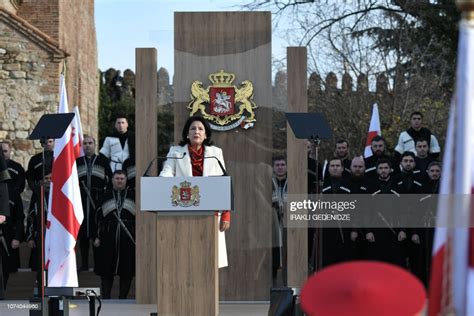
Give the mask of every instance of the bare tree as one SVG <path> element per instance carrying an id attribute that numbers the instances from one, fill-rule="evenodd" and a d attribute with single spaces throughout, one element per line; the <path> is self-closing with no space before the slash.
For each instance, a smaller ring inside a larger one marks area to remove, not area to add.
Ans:
<path id="1" fill-rule="evenodd" d="M 328 118 L 335 132 L 335 138 L 344 137 L 350 141 L 355 154 L 361 152 L 365 142 L 372 104 L 378 103 L 381 114 L 382 132 L 391 144 L 395 143 L 400 132 L 407 128 L 410 113 L 416 109 L 424 113 L 426 124 L 443 142 L 447 121 L 447 113 L 453 88 L 457 37 L 456 23 L 459 18 L 453 0 L 410 0 L 308 1 L 264 1 L 256 0 L 244 5 L 249 9 L 271 9 L 275 14 L 274 20 L 280 30 L 285 28 L 289 45 L 307 46 L 309 54 L 308 69 L 312 76 L 326 77 L 325 81 L 319 80 L 320 87 L 314 87 L 314 81 L 310 95 L 310 110 L 323 112 Z M 358 85 L 369 82 L 369 92 Z M 349 79 L 359 77 L 357 87 Z M 328 154 L 332 149 L 332 145 L 324 151 Z"/>

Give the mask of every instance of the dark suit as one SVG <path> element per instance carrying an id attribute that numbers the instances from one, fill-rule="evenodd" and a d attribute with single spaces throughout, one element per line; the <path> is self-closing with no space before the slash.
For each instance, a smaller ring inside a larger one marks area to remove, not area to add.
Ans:
<path id="1" fill-rule="evenodd" d="M 9 273 L 16 272 L 20 264 L 19 248 L 12 249 L 11 244 L 13 240 L 24 241 L 24 217 L 25 219 L 21 194 L 24 190 L 25 186 L 25 171 L 21 165 L 10 159 L 6 161 L 6 162 L 11 180 L 8 181 L 8 189 L 10 209 L 10 215 L 3 228 L 3 234 L 5 238 L 8 252 L 7 255 L 6 260 L 3 260 L 3 265 L 4 281 L 5 289 L 9 277 Z"/>
<path id="2" fill-rule="evenodd" d="M 2 151 L 0 155 L 0 215 L 6 216 L 6 217 L 10 216 L 9 198 L 7 182 L 10 178 L 10 177 L 4 156 Z M 5 253 L 4 245 L 0 245 L 0 299 L 4 299 L 4 282 L 3 278 L 4 278 L 3 268 L 2 257 L 4 257 L 6 252 Z M 3 229 L 4 224 L 0 224 L 0 229 Z"/>

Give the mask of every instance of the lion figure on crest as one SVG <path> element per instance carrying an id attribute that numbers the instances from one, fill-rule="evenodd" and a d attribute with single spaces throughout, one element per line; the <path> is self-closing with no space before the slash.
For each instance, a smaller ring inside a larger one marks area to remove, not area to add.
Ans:
<path id="1" fill-rule="evenodd" d="M 204 103 L 206 102 L 210 102 L 209 95 L 209 88 L 207 89 L 203 89 L 203 85 L 201 81 L 196 81 L 192 83 L 191 88 L 191 95 L 192 101 L 188 104 L 187 108 L 191 110 L 190 116 L 193 116 L 196 112 L 200 111 L 203 115 L 207 114 L 205 112 L 206 109 Z"/>
<path id="2" fill-rule="evenodd" d="M 251 98 L 253 97 L 253 85 L 250 80 L 246 80 L 241 83 L 241 88 L 236 89 L 235 101 L 240 102 L 239 109 L 240 110 L 239 115 L 243 114 L 246 109 L 250 116 L 244 121 L 248 122 L 252 122 L 256 121 L 255 118 L 255 113 L 252 111 L 257 107 Z"/>

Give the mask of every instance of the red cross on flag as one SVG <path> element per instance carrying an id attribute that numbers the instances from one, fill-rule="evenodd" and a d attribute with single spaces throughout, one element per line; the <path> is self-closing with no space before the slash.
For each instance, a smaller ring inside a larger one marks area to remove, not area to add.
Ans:
<path id="1" fill-rule="evenodd" d="M 448 315 L 470 316 L 474 314 L 474 232 L 473 228 L 474 214 L 474 91 L 474 25 L 472 21 L 464 21 L 460 22 L 459 37 L 457 75 L 455 96 L 452 103 L 444 156 L 437 216 L 437 224 L 433 249 L 429 301 L 429 316 Z"/>
<path id="2" fill-rule="evenodd" d="M 78 287 L 78 282 L 75 253 L 74 249 L 80 226 L 84 217 L 83 212 L 76 163 L 76 159 L 79 155 L 80 142 L 77 131 L 71 123 L 62 137 L 56 140 L 54 150 L 54 159 L 52 171 L 52 179 L 49 198 L 45 242 L 45 264 L 48 271 L 48 287 Z M 64 76 L 60 76 L 60 100 L 58 113 L 69 113 Z"/>

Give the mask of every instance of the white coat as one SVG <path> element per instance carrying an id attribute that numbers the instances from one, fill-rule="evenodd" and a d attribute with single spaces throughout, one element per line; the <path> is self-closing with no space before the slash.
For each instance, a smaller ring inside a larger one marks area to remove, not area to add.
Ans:
<path id="1" fill-rule="evenodd" d="M 159 176 L 170 177 L 179 177 L 192 176 L 192 170 L 191 159 L 188 148 L 188 144 L 184 146 L 175 146 L 171 147 L 166 157 L 183 157 L 183 154 L 186 153 L 183 159 L 167 159 L 164 163 L 163 168 L 159 175 Z M 225 232 L 218 231 L 218 264 L 219 268 L 226 267 L 228 266 L 227 254 L 225 238 Z M 204 158 L 203 165 L 203 176 L 218 176 L 224 174 L 215 158 Z M 224 167 L 225 167 L 222 151 L 220 148 L 213 146 L 204 146 L 204 157 L 214 156 L 218 158 Z"/>
<path id="2" fill-rule="evenodd" d="M 112 172 L 116 170 L 121 170 L 123 164 L 130 156 L 128 142 L 128 138 L 123 149 L 118 137 L 107 136 L 105 139 L 103 146 L 100 151 L 103 155 L 109 159 Z"/>
<path id="3" fill-rule="evenodd" d="M 411 136 L 405 131 L 403 131 L 399 136 L 398 143 L 395 149 L 398 153 L 402 154 L 406 151 L 408 151 L 413 152 L 416 156 L 415 142 Z M 429 153 L 440 153 L 440 147 L 437 138 L 433 135 L 431 134 L 430 140 L 430 144 Z"/>

